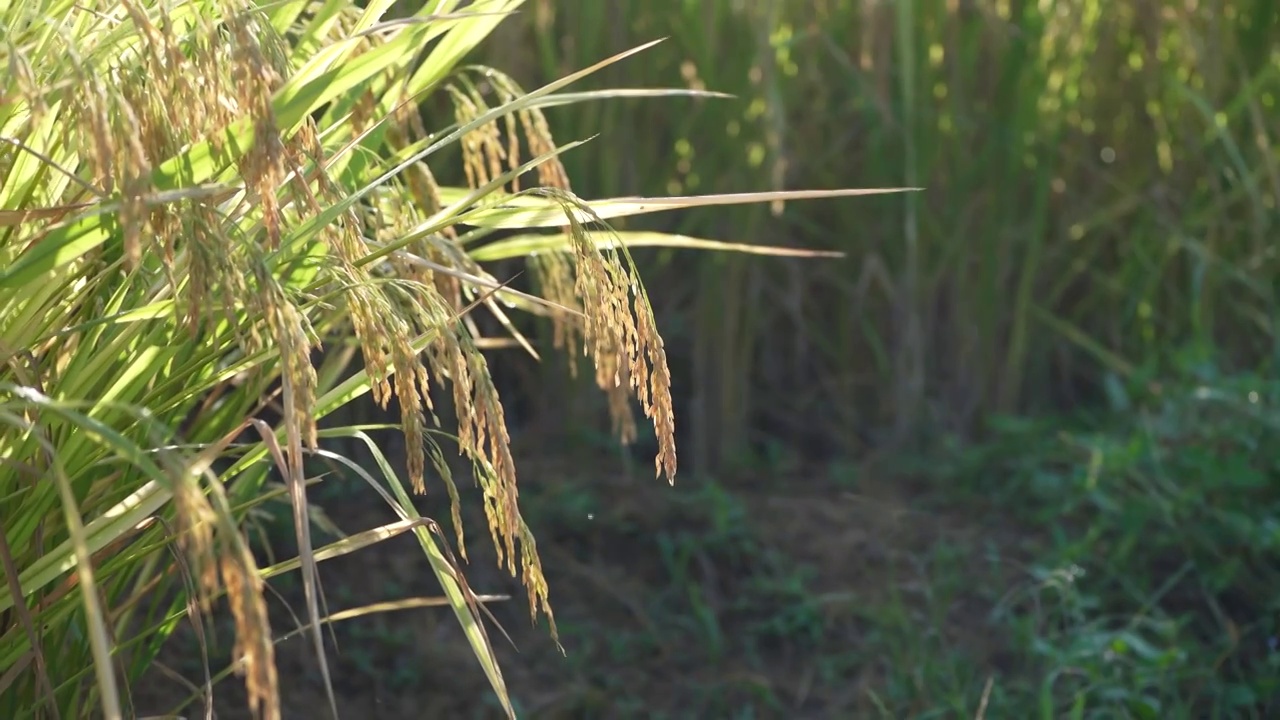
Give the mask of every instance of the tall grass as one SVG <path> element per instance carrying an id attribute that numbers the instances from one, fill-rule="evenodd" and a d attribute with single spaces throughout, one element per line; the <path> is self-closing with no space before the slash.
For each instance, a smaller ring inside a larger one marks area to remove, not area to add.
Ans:
<path id="1" fill-rule="evenodd" d="M 1145 393 L 1155 375 L 1210 361 L 1229 366 L 1271 366 L 1275 344 L 1272 240 L 1280 194 L 1278 13 L 1263 0 L 1105 4 L 1090 0 L 722 2 L 608 0 L 583 9 L 541 0 L 522 21 L 525 35 L 490 50 L 531 77 L 548 76 L 652 34 L 671 35 L 678 51 L 625 71 L 631 82 L 713 88 L 737 95 L 737 101 L 679 100 L 682 107 L 614 104 L 550 115 L 555 125 L 629 140 L 619 154 L 565 159 L 578 182 L 631 192 L 729 190 L 768 176 L 776 187 L 904 184 L 928 189 L 901 202 L 759 208 L 729 216 L 690 211 L 664 229 L 843 251 L 845 261 L 814 265 L 717 256 L 663 268 L 673 255 L 646 260 L 670 296 L 697 298 L 686 330 L 667 339 L 695 374 L 695 451 L 711 466 L 736 456 L 750 426 L 768 425 L 793 437 L 844 448 L 854 437 L 904 441 L 930 430 L 974 432 L 987 414 L 1068 406 L 1083 401 Z"/>
<path id="2" fill-rule="evenodd" d="M 306 625 L 334 707 L 320 626 L 326 614 L 316 564 L 402 532 L 415 533 L 504 709 L 512 711 L 483 623 L 481 598 L 466 585 L 440 526 L 415 514 L 407 487 L 420 494 L 433 471 L 459 502 L 438 438 L 448 438 L 474 468 L 499 562 L 524 580 L 532 613 L 551 612 L 540 562 L 521 510 L 504 415 L 473 315 L 487 312 L 529 352 L 538 353 L 508 318 L 512 309 L 544 316 L 564 354 L 588 356 L 623 440 L 636 435 L 632 401 L 649 417 L 658 441 L 656 472 L 671 479 L 676 469 L 670 373 L 649 300 L 627 250 L 628 242 L 742 251 L 700 239 L 610 233 L 602 221 L 656 210 L 859 193 L 839 192 L 581 201 L 572 192 L 559 156 L 582 142 L 556 143 L 540 108 L 619 96 L 615 91 L 568 94 L 561 89 L 653 44 L 592 62 L 528 93 L 498 70 L 461 63 L 522 1 L 432 1 L 405 19 L 385 20 L 392 0 L 258 3 L 248 0 L 75 2 L 43 0 L 3 5 L 0 16 L 0 288 L 0 554 L 6 579 L 0 595 L 0 715 L 7 717 L 136 717 L 129 691 L 180 622 L 202 627 L 215 606 L 228 608 L 236 624 L 235 662 L 227 669 L 206 668 L 205 701 L 231 671 L 242 676 L 255 713 L 268 719 L 282 716 L 263 578 L 297 569 L 306 591 Z M 408 450 L 406 468 L 395 468 L 376 450 L 378 471 L 352 466 L 402 519 L 320 548 L 311 544 L 307 459 L 318 454 L 343 463 L 321 441 L 346 435 L 367 439 L 362 427 L 321 427 L 320 420 L 365 393 L 385 408 L 395 397 Z M 291 499 L 299 557 L 260 568 L 240 526 L 251 509 L 281 493 Z M 536 282 L 521 290 L 482 264 L 526 256 Z M 446 156 L 460 162 L 465 186 L 440 183 L 434 170 Z M 453 112 L 443 118 L 426 113 L 434 97 Z M 480 242 L 497 230 L 522 231 L 497 242 Z M 458 551 L 465 556 L 461 522 L 455 522 Z M 436 417 L 446 397 L 454 419 Z M 536 173 L 535 188 L 520 190 L 527 173 Z M 633 91 L 632 96 L 700 93 Z"/>

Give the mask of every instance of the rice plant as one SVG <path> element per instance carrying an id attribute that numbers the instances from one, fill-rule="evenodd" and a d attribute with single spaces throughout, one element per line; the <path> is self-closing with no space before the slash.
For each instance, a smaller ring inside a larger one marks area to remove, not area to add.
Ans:
<path id="1" fill-rule="evenodd" d="M 573 193 L 559 156 L 583 143 L 555 141 L 542 108 L 621 95 L 710 95 L 685 91 L 562 92 L 570 84 L 655 44 L 649 42 L 528 91 L 497 69 L 463 62 L 521 2 L 429 0 L 408 16 L 390 18 L 391 0 L 371 0 L 362 8 L 341 0 L 125 0 L 116 3 L 33 0 L 0 7 L 0 12 L 0 272 L 0 553 L 6 581 L 0 592 L 0 715 L 13 718 L 134 717 L 130 689 L 180 622 L 201 627 L 216 606 L 230 609 L 237 637 L 232 668 L 205 668 L 205 702 L 221 676 L 239 674 L 258 717 L 282 716 L 263 578 L 297 569 L 306 591 L 306 625 L 336 714 L 321 628 L 326 611 L 315 565 L 398 533 L 415 532 L 504 709 L 514 714 L 483 623 L 480 600 L 453 563 L 452 540 L 465 555 L 461 524 L 451 540 L 414 511 L 404 485 L 421 494 L 435 473 L 457 505 L 458 495 L 432 429 L 445 428 L 482 485 L 488 529 L 504 567 L 523 578 L 532 614 L 549 613 L 548 591 L 530 529 L 521 516 L 506 422 L 472 316 L 489 312 L 530 352 L 537 352 L 508 319 L 511 310 L 543 316 L 555 327 L 556 350 L 588 359 L 623 440 L 636 434 L 632 403 L 639 405 L 660 439 L 654 469 L 673 481 L 677 466 L 668 364 L 653 313 L 626 244 L 658 242 L 722 250 L 751 249 L 697 239 L 615 235 L 604 220 L 676 207 L 757 202 L 787 194 L 582 201 Z M 394 507 L 401 521 L 321 547 L 311 543 L 305 459 L 326 454 L 324 439 L 362 434 L 362 428 L 321 428 L 319 421 L 365 393 L 385 408 L 396 398 L 408 453 L 405 467 L 352 468 Z M 276 491 L 276 477 L 291 499 L 299 558 L 260 568 L 240 526 L 248 513 Z M 520 290 L 484 263 L 528 256 L 533 290 Z M 437 168 L 451 159 L 461 164 L 465 185 L 441 184 Z M 444 392 L 455 417 L 442 420 L 435 406 Z M 442 99 L 452 114 L 432 115 Z M 497 229 L 509 237 L 483 243 Z"/>

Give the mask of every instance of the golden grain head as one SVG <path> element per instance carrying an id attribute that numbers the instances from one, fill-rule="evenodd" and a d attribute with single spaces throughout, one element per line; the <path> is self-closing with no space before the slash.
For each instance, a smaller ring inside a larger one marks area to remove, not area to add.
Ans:
<path id="1" fill-rule="evenodd" d="M 221 575 L 236 628 L 234 655 L 238 660 L 237 672 L 243 675 L 251 709 L 255 717 L 265 720 L 279 720 L 281 715 L 277 671 L 274 656 L 274 644 L 271 637 L 262 578 L 247 547 L 236 542 L 233 547 L 224 549 L 220 556 Z"/>

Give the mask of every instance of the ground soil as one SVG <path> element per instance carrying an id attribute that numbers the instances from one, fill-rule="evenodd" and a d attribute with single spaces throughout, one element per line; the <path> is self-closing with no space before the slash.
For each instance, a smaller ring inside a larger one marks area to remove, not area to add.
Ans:
<path id="1" fill-rule="evenodd" d="M 488 629 L 510 690 L 524 718 L 684 717 L 876 717 L 866 700 L 885 680 L 887 660 L 856 651 L 870 644 L 876 609 L 922 593 L 921 560 L 941 543 L 967 548 L 992 535 L 991 524 L 920 504 L 918 488 L 861 466 L 856 482 L 838 482 L 818 471 L 722 478 L 713 493 L 704 480 L 685 478 L 674 487 L 627 469 L 613 456 L 590 458 L 527 444 L 520 454 L 522 501 L 536 536 L 565 653 L 559 652 L 544 623 L 532 626 L 521 585 L 496 567 L 475 497 L 467 497 L 470 562 L 465 572 L 476 592 L 509 594 L 512 600 L 489 605 L 511 642 L 495 626 Z M 499 718 L 492 692 L 448 608 L 421 608 L 368 616 L 335 625 L 338 648 L 328 647 L 338 705 L 343 718 Z M 414 596 L 439 596 L 439 588 L 414 538 L 402 536 L 322 565 L 322 577 L 330 611 Z M 991 597 L 960 592 L 920 631 L 940 633 L 997 672 L 1004 652 L 986 624 Z M 297 638 L 279 644 L 280 682 L 287 719 L 325 718 L 328 704 L 309 640 Z M 342 531 L 353 533 L 394 520 L 371 492 L 345 494 L 337 503 L 317 500 Z M 156 673 L 134 694 L 142 714 L 167 710 L 190 691 L 165 673 Z M 305 606 L 298 583 L 276 583 L 272 603 L 276 632 L 294 627 Z M 165 667 L 197 680 L 200 664 L 188 632 L 180 632 L 163 655 Z M 249 718 L 240 682 L 229 677 L 214 692 L 218 719 Z M 424 514 L 447 521 L 445 492 L 434 486 L 419 507 Z M 229 645 L 231 632 L 225 619 L 215 624 L 223 645 Z M 723 517 L 716 496 L 740 514 Z M 184 711 L 188 718 L 203 716 L 197 704 Z M 799 589 L 789 578 L 805 578 Z"/>

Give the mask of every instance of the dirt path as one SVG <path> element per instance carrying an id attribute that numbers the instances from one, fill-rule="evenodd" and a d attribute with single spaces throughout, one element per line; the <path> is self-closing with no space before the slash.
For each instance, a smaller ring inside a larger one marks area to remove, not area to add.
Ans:
<path id="1" fill-rule="evenodd" d="M 522 459 L 522 504 L 539 543 L 565 656 L 556 649 L 545 626 L 531 627 L 521 586 L 495 567 L 481 519 L 469 513 L 470 583 L 480 592 L 509 594 L 515 599 L 490 607 L 520 652 L 491 630 L 508 683 L 524 718 L 687 717 L 880 717 L 889 708 L 928 707 L 932 690 L 912 686 L 912 665 L 944 652 L 975 694 L 1008 664 L 1005 641 L 986 622 L 992 606 L 1018 580 L 1008 560 L 992 565 L 989 548 L 1017 546 L 1017 536 L 998 537 L 993 524 L 926 507 L 918 489 L 885 480 L 867 468 L 850 477 L 743 478 L 719 484 L 690 479 L 673 489 L 649 479 L 632 479 L 606 459 L 590 465 L 537 456 Z M 447 609 L 419 609 L 365 617 L 337 625 L 338 650 L 330 656 L 343 718 L 498 718 L 485 680 Z M 323 565 L 322 576 L 331 611 L 412 596 L 439 596 L 439 588 L 413 538 L 401 537 Z M 317 665 L 305 640 L 282 643 L 279 660 L 287 718 L 321 718 L 327 714 Z M 352 534 L 394 519 L 371 502 L 372 492 L 357 489 L 318 500 L 339 527 Z M 218 688 L 218 718 L 248 718 L 236 680 Z M 177 640 L 165 660 L 190 676 L 198 676 L 197 658 Z M 160 681 L 145 694 L 150 711 L 177 695 Z M 419 510 L 444 520 L 443 493 L 433 488 Z M 289 581 L 274 583 L 282 598 L 301 609 L 301 588 Z M 282 631 L 295 623 L 281 600 L 274 601 L 274 624 Z"/>

